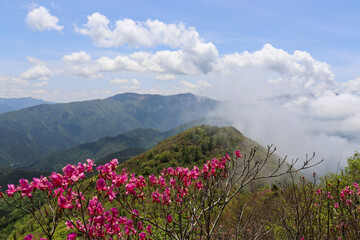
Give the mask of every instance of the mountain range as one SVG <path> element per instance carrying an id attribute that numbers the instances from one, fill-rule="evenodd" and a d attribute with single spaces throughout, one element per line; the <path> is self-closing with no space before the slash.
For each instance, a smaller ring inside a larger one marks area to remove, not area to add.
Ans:
<path id="1" fill-rule="evenodd" d="M 79 145 L 99 140 L 104 137 L 115 136 L 130 130 L 138 128 L 154 128 L 164 132 L 180 125 L 206 116 L 218 106 L 219 102 L 205 97 L 198 97 L 192 94 L 182 94 L 167 96 L 145 94 L 123 93 L 106 99 L 58 104 L 43 104 L 15 111 L 0 114 L 0 166 L 16 168 L 28 166 L 42 160 L 53 153 Z"/>

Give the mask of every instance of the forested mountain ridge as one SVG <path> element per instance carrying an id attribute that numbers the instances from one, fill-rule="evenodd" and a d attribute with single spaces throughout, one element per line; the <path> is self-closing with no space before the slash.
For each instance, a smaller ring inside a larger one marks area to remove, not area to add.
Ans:
<path id="1" fill-rule="evenodd" d="M 12 112 L 0 114 L 0 165 L 18 167 L 29 165 L 44 158 L 54 152 L 81 144 L 97 140 L 102 137 L 109 136 L 115 136 L 123 132 L 136 128 L 155 128 L 161 131 L 172 129 L 182 124 L 205 116 L 217 106 L 218 102 L 208 98 L 201 98 L 191 94 L 183 94 L 168 96 L 128 93 L 124 93 L 105 99 L 61 104 L 41 105 Z"/>
<path id="2" fill-rule="evenodd" d="M 166 134 L 154 129 L 137 129 L 112 137 L 104 137 L 96 141 L 79 145 L 74 147 L 56 152 L 39 161 L 35 162 L 30 166 L 26 168 L 39 171 L 60 171 L 66 164 L 76 164 L 80 161 L 84 161 L 89 158 L 96 161 L 106 156 L 107 155 L 122 151 L 133 147 L 144 149 L 149 149 L 155 146 L 157 142 L 165 138 Z"/>

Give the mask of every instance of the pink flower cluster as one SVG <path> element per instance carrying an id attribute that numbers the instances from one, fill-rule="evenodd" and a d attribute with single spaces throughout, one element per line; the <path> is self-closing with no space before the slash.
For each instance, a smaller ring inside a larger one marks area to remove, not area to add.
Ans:
<path id="1" fill-rule="evenodd" d="M 151 235 L 151 225 L 146 226 L 146 231 L 144 231 L 143 224 L 141 221 L 137 221 L 137 224 L 132 220 L 125 217 L 119 216 L 119 211 L 115 208 L 111 208 L 111 211 L 106 211 L 102 204 L 97 197 L 93 197 L 89 202 L 87 209 L 87 214 L 89 217 L 86 225 L 79 221 L 74 222 L 70 220 L 66 222 L 67 229 L 78 229 L 82 232 L 87 233 L 89 237 L 94 238 L 100 238 L 104 239 L 108 236 L 115 236 L 121 239 L 125 236 L 137 235 L 141 239 L 147 239 L 147 235 Z"/>
<path id="2" fill-rule="evenodd" d="M 29 181 L 25 179 L 19 179 L 19 185 L 9 184 L 6 193 L 8 197 L 12 197 L 16 193 L 20 193 L 22 197 L 32 198 L 33 194 L 37 189 L 43 192 L 46 192 L 55 198 L 57 198 L 59 202 L 59 206 L 63 208 L 69 208 L 74 207 L 69 205 L 74 195 L 76 196 L 79 195 L 75 192 L 71 192 L 71 185 L 80 180 L 85 178 L 85 172 L 92 172 L 92 168 L 94 165 L 92 160 L 88 159 L 86 164 L 79 163 L 78 165 L 68 165 L 63 168 L 63 175 L 58 173 L 53 172 L 49 178 L 49 180 L 45 177 L 41 176 L 40 178 L 33 178 L 33 180 L 30 184 Z"/>
<path id="3" fill-rule="evenodd" d="M 94 162 L 88 158 L 87 163 L 78 163 L 78 165 L 65 165 L 62 174 L 54 172 L 48 177 L 33 178 L 32 183 L 25 179 L 19 179 L 19 185 L 9 184 L 6 193 L 7 197 L 12 198 L 17 192 L 22 197 L 32 198 L 35 191 L 44 192 L 48 198 L 54 200 L 57 213 L 65 212 L 68 219 L 66 223 L 67 228 L 76 231 L 67 235 L 68 240 L 74 239 L 78 236 L 86 235 L 91 238 L 107 238 L 111 236 L 115 236 L 120 239 L 127 236 L 135 236 L 142 240 L 148 239 L 152 233 L 152 225 L 138 210 L 131 208 L 129 202 L 141 201 L 145 204 L 149 203 L 147 199 L 160 206 L 167 206 L 173 203 L 181 206 L 190 193 L 201 192 L 207 185 L 207 181 L 217 178 L 227 178 L 227 165 L 231 158 L 227 155 L 220 159 L 213 159 L 204 164 L 201 170 L 196 166 L 191 169 L 181 167 L 164 169 L 158 177 L 151 175 L 147 181 L 144 177 L 128 173 L 124 168 L 122 172 L 117 172 L 118 162 L 115 158 L 105 165 L 101 165 L 96 168 L 98 173 L 92 181 L 95 185 L 96 196 L 88 200 L 81 190 L 89 188 L 80 187 L 84 182 L 85 174 L 93 172 Z M 109 210 L 105 209 L 103 202 L 107 200 L 112 203 L 115 199 L 130 216 L 120 216 L 117 208 L 113 207 Z M 163 217 L 165 223 L 169 224 L 174 222 L 171 208 Z M 71 215 L 74 211 L 82 214 L 86 211 L 86 216 L 78 218 Z M 236 157 L 242 157 L 239 150 L 235 152 Z M 32 240 L 32 235 L 28 235 L 24 239 Z M 0 198 L 5 196 L 0 191 Z M 144 231 L 144 223 L 148 224 Z"/>

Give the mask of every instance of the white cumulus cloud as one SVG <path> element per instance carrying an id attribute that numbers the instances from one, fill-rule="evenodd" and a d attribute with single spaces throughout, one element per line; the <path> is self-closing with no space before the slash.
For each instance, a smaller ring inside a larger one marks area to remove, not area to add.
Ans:
<path id="1" fill-rule="evenodd" d="M 161 81 L 166 81 L 175 80 L 175 76 L 172 74 L 162 74 L 161 75 L 157 75 L 156 74 L 155 79 Z"/>
<path id="2" fill-rule="evenodd" d="M 199 34 L 194 27 L 189 27 L 182 23 L 176 24 L 169 24 L 156 20 L 150 20 L 139 22 L 129 19 L 120 20 L 116 21 L 114 29 L 109 27 L 110 21 L 107 17 L 99 13 L 94 13 L 88 17 L 88 22 L 81 28 L 75 26 L 75 31 L 80 34 L 90 36 L 96 46 L 101 47 L 118 47 L 126 45 L 132 47 L 155 47 L 161 45 L 177 50 L 167 50 L 150 53 L 142 51 L 134 53 L 128 56 L 120 56 L 114 59 L 112 63 L 110 59 L 101 59 L 99 63 L 106 63 L 105 69 L 124 69 L 128 70 L 164 72 L 170 73 L 189 74 L 208 73 L 212 71 L 218 60 L 218 51 L 214 44 L 205 42 L 200 38 Z"/>
<path id="3" fill-rule="evenodd" d="M 185 88 L 185 90 L 203 90 L 207 88 L 212 87 L 212 85 L 206 81 L 202 80 L 198 80 L 196 83 L 192 83 L 188 81 L 181 81 L 180 80 L 179 85 Z"/>
<path id="4" fill-rule="evenodd" d="M 52 73 L 50 69 L 44 65 L 38 65 L 29 69 L 20 75 L 21 80 L 22 79 L 29 80 L 48 80 L 50 76 L 51 78 Z"/>
<path id="5" fill-rule="evenodd" d="M 251 53 L 246 51 L 242 53 L 227 54 L 221 59 L 221 63 L 219 66 L 220 73 L 230 73 L 242 71 L 243 72 L 256 70 L 258 74 L 264 75 L 263 79 L 274 85 L 276 88 L 281 89 L 291 90 L 296 92 L 301 91 L 306 91 L 312 94 L 320 95 L 330 87 L 334 82 L 335 77 L 330 68 L 329 64 L 315 60 L 309 53 L 302 51 L 295 51 L 292 55 L 283 50 L 276 48 L 269 44 L 265 44 L 262 49 Z"/>
<path id="6" fill-rule="evenodd" d="M 109 28 L 110 21 L 107 17 L 97 12 L 87 16 L 88 21 L 83 28 L 75 27 L 75 31 L 80 34 L 90 36 L 96 46 L 103 47 L 118 47 L 123 45 L 127 45 L 135 47 L 153 47 L 159 45 L 165 45 L 174 48 L 188 48 L 194 46 L 197 42 L 201 41 L 198 32 L 192 27 L 186 27 L 183 23 L 175 24 L 167 24 L 158 20 L 151 20 L 135 22 L 133 19 L 125 19 L 116 21 L 113 29 Z"/>
<path id="7" fill-rule="evenodd" d="M 91 61 L 91 56 L 85 52 L 83 51 L 79 51 L 81 52 L 75 52 L 69 55 L 66 55 L 61 59 L 65 62 L 79 62 L 79 63 L 83 62 L 87 62 Z"/>
<path id="8" fill-rule="evenodd" d="M 115 78 L 115 79 L 110 80 L 109 82 L 113 84 L 119 84 L 123 90 L 132 90 L 139 89 L 142 84 L 138 80 L 134 78 L 128 79 Z"/>
<path id="9" fill-rule="evenodd" d="M 33 30 L 43 31 L 48 30 L 54 30 L 61 31 L 64 27 L 58 24 L 59 21 L 57 17 L 50 14 L 49 10 L 44 7 L 40 6 L 40 7 L 35 8 L 28 13 L 26 17 L 25 21 L 29 27 Z"/>
<path id="10" fill-rule="evenodd" d="M 127 79 L 121 79 L 118 78 L 110 80 L 110 83 L 117 84 L 129 84 L 129 80 Z"/>

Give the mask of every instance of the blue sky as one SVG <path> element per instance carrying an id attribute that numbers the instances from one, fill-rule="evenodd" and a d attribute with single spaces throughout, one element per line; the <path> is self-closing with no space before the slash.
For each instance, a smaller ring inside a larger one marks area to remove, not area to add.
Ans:
<path id="1" fill-rule="evenodd" d="M 187 92 L 222 100 L 230 100 L 216 114 L 226 115 L 243 133 L 265 145 L 273 143 L 285 152 L 296 156 L 316 150 L 321 158 L 330 159 L 328 166 L 332 170 L 360 145 L 360 1 L 307 0 L 299 1 L 280 0 L 216 1 L 147 1 L 127 1 L 59 0 L 50 1 L 0 0 L 0 97 L 33 97 L 56 102 L 66 102 L 108 97 L 119 93 L 130 92 L 161 94 L 173 94 Z"/>
<path id="2" fill-rule="evenodd" d="M 207 89 L 201 90 L 178 85 L 181 81 L 196 85 L 198 81 L 207 81 L 214 89 L 220 74 L 198 72 L 190 74 L 178 73 L 174 70 L 152 71 L 122 71 L 116 70 L 96 76 L 85 75 L 81 77 L 70 74 L 59 73 L 62 63 L 62 58 L 66 55 L 82 51 L 91 56 L 93 61 L 105 56 L 114 58 L 119 55 L 127 55 L 141 51 L 153 53 L 169 50 L 174 51 L 181 49 L 181 46 L 170 47 L 165 43 L 155 43 L 150 46 L 125 44 L 106 46 L 97 46 L 91 36 L 76 33 L 75 26 L 82 29 L 87 22 L 87 17 L 97 12 L 109 20 L 109 30 L 115 30 L 115 21 L 127 19 L 137 22 L 153 21 L 157 20 L 165 24 L 183 24 L 188 29 L 192 28 L 198 35 L 199 42 L 213 44 L 220 58 L 227 54 L 242 53 L 246 51 L 252 53 L 261 49 L 267 44 L 291 54 L 296 50 L 307 52 L 317 61 L 329 64 L 336 81 L 341 82 L 359 78 L 360 50 L 360 31 L 357 25 L 360 21 L 360 3 L 356 1 L 184 1 L 147 1 L 75 1 L 64 0 L 60 1 L 9 1 L 1 0 L 0 31 L 1 44 L 0 49 L 0 75 L 2 82 L 0 97 L 11 97 L 32 96 L 49 100 L 63 102 L 110 96 L 119 92 L 132 91 L 170 94 L 185 91 L 190 91 L 202 95 L 214 95 L 214 91 Z M 58 20 L 54 26 L 42 29 L 32 26 L 26 19 L 31 12 L 41 7 Z M 23 81 L 12 81 L 35 65 L 28 60 L 29 57 L 42 61 L 51 73 L 39 80 L 34 78 Z M 126 87 L 122 84 L 109 84 L 115 78 L 131 80 L 136 79 L 139 85 Z M 172 81 L 155 81 L 155 76 L 173 74 Z"/>

